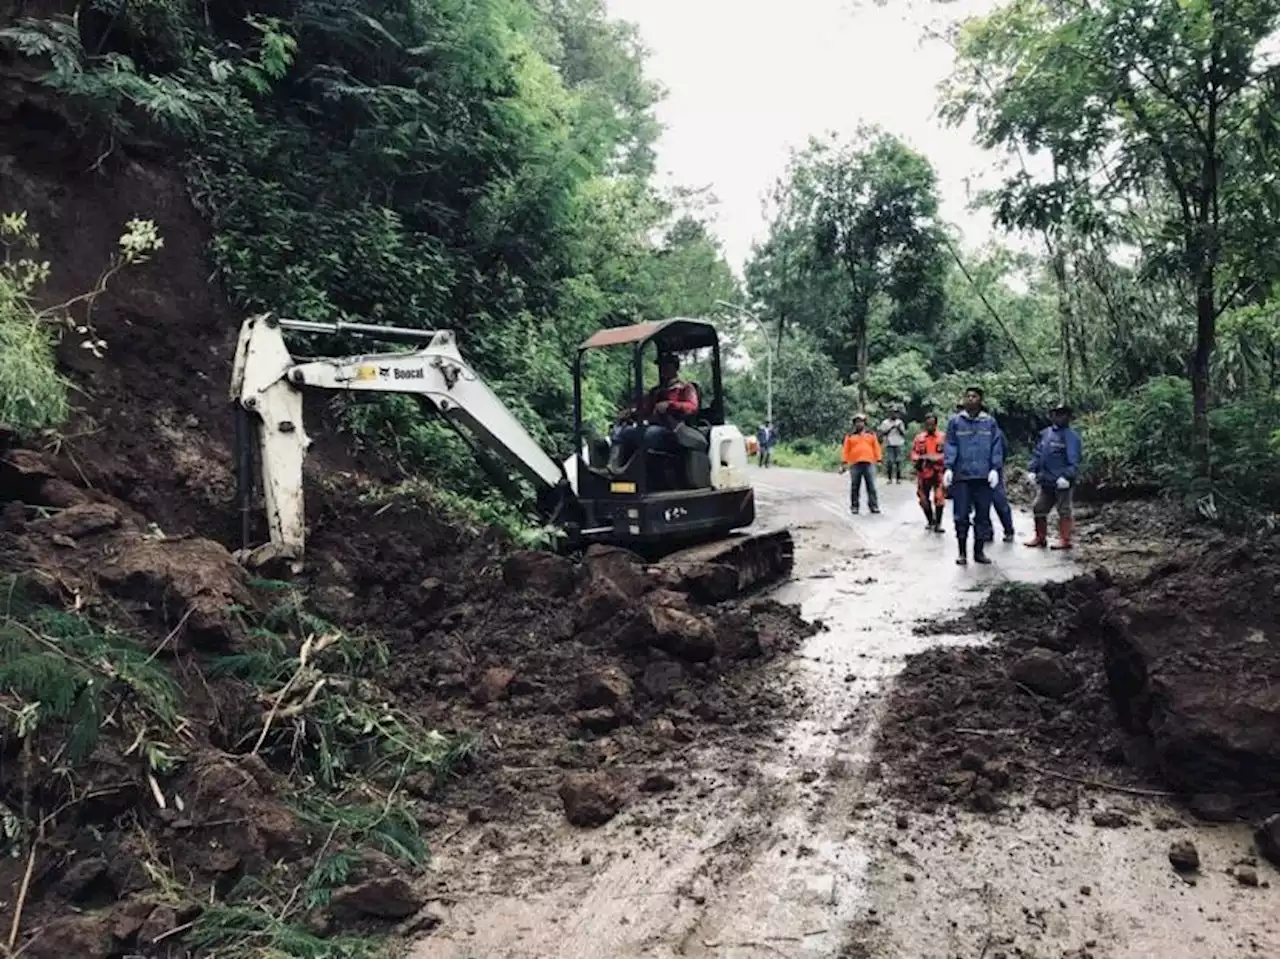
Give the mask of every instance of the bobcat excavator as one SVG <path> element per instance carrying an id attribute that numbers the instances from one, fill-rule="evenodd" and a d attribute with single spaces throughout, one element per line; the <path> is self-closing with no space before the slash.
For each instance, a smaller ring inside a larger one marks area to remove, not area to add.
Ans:
<path id="1" fill-rule="evenodd" d="M 558 540 L 570 552 L 598 542 L 628 548 L 661 565 L 717 570 L 720 599 L 787 576 L 793 566 L 793 542 L 788 530 L 742 534 L 755 520 L 754 492 L 748 479 L 745 441 L 739 429 L 726 422 L 717 330 L 699 320 L 675 319 L 600 330 L 579 347 L 574 362 L 574 454 L 561 464 L 547 454 L 460 354 L 452 333 L 367 324 L 302 322 L 266 314 L 247 318 L 240 331 L 230 393 L 236 416 L 238 492 L 244 541 L 239 558 L 251 568 L 284 561 L 294 573 L 303 569 L 306 530 L 302 468 L 311 439 L 303 428 L 303 392 L 310 390 L 408 394 L 445 420 L 475 448 L 493 453 L 534 487 L 541 518 L 564 534 Z M 698 390 L 701 408 L 675 427 L 677 450 L 638 449 L 624 462 L 611 452 L 610 439 L 586 435 L 582 411 L 584 357 L 593 350 L 629 348 L 636 401 L 644 394 L 644 352 L 648 345 L 663 353 L 697 352 L 710 358 L 711 391 Z M 383 345 L 404 344 L 410 349 L 349 356 L 295 358 L 285 344 L 285 331 L 363 337 Z M 260 488 L 266 511 L 270 542 L 251 548 L 251 514 Z"/>

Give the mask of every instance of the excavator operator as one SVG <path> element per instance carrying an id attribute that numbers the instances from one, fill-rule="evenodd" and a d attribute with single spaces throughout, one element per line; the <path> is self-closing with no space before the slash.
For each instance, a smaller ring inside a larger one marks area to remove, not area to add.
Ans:
<path id="1" fill-rule="evenodd" d="M 687 417 L 696 413 L 701 405 L 695 386 L 679 379 L 680 360 L 677 354 L 663 351 L 657 358 L 659 383 L 647 393 L 636 410 L 624 412 L 618 419 L 633 421 L 620 431 L 613 446 L 609 464 L 611 469 L 618 470 L 623 468 L 638 448 L 676 452 L 679 448 L 674 430 Z"/>

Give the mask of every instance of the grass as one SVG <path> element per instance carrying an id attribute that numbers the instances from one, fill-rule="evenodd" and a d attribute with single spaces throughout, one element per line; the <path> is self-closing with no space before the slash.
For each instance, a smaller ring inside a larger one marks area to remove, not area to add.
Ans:
<path id="1" fill-rule="evenodd" d="M 791 442 L 786 442 L 775 446 L 772 456 L 772 463 L 777 466 L 827 472 L 837 472 L 841 464 L 841 452 L 838 444 L 824 444 L 810 440 L 802 439 Z"/>

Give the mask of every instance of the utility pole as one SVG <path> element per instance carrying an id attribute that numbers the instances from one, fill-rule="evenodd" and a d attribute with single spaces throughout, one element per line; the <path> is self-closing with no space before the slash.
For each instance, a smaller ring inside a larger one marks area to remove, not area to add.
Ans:
<path id="1" fill-rule="evenodd" d="M 774 347 L 770 340 L 768 332 L 758 314 L 740 305 L 721 300 L 716 300 L 714 305 L 729 309 L 753 321 L 759 329 L 765 345 L 766 353 L 766 421 L 772 425 L 773 415 L 773 371 Z"/>

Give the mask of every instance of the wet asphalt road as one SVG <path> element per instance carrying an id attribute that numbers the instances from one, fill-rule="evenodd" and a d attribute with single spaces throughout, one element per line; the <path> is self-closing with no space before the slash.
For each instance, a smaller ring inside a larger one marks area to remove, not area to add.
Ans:
<path id="1" fill-rule="evenodd" d="M 796 573 L 775 595 L 829 626 L 777 668 L 779 684 L 803 689 L 806 711 L 753 766 L 755 775 L 745 784 L 731 777 L 743 758 L 711 750 L 692 756 L 687 773 L 699 792 L 641 841 L 618 819 L 598 831 L 579 832 L 560 820 L 545 822 L 542 843 L 486 856 L 462 840 L 436 864 L 453 889 L 465 888 L 441 934 L 418 943 L 413 959 L 614 959 L 683 957 L 829 959 L 992 959 L 998 952 L 1036 959 L 1109 959 L 1280 956 L 1280 899 L 1274 890 L 1239 890 L 1227 875 L 1206 876 L 1197 893 L 1170 873 L 1164 853 L 1171 834 L 1144 829 L 1103 831 L 1047 812 L 979 818 L 957 811 L 914 817 L 910 832 L 897 831 L 880 800 L 870 753 L 886 686 L 908 655 L 938 643 L 973 643 L 981 637 L 916 637 L 911 628 L 921 617 L 948 617 L 1002 580 L 1042 581 L 1075 573 L 1067 556 L 1021 547 L 1031 522 L 1025 513 L 1016 514 L 1019 542 L 992 544 L 992 566 L 955 566 L 953 536 L 927 533 L 910 483 L 880 486 L 882 514 L 849 516 L 846 476 L 778 468 L 754 471 L 760 528 L 790 527 L 796 539 Z M 1238 830 L 1196 836 L 1202 855 L 1226 863 L 1249 842 Z M 1087 884 L 1098 892 L 1085 899 L 1076 891 Z"/>

